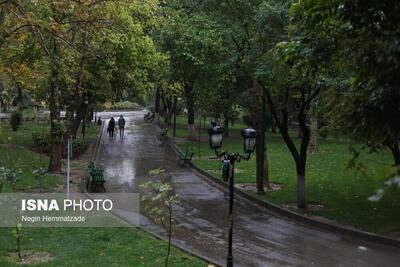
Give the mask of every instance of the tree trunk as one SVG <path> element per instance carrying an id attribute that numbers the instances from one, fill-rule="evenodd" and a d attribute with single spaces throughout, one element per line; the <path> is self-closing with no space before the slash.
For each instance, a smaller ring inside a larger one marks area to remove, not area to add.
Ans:
<path id="1" fill-rule="evenodd" d="M 305 89 L 301 87 L 301 104 L 298 116 L 299 128 L 301 128 L 302 134 L 300 153 L 298 151 L 291 138 L 288 133 L 288 116 L 287 107 L 289 96 L 289 91 L 286 91 L 284 105 L 281 105 L 281 109 L 282 115 L 280 120 L 277 115 L 277 110 L 271 94 L 268 88 L 263 85 L 262 81 L 258 81 L 262 87 L 267 97 L 268 103 L 270 106 L 272 115 L 281 133 L 284 140 L 296 163 L 297 181 L 297 203 L 299 208 L 306 208 L 305 181 L 305 175 L 307 154 L 307 150 L 310 139 L 310 132 L 306 124 L 305 112 L 311 101 L 316 97 L 320 90 L 320 87 L 316 88 L 306 99 L 305 94 Z"/>
<path id="2" fill-rule="evenodd" d="M 83 121 L 82 130 L 82 137 L 85 138 L 86 127 L 87 123 L 88 113 L 88 109 L 86 105 L 84 116 L 83 114 L 83 116 L 82 123 Z"/>
<path id="3" fill-rule="evenodd" d="M 300 149 L 300 154 L 298 162 L 296 162 L 297 180 L 297 204 L 298 208 L 305 209 L 307 208 L 306 198 L 305 183 L 305 175 L 307 151 L 307 147 L 305 146 L 305 142 L 309 143 L 308 142 L 308 138 L 307 137 L 307 141 L 303 138 L 301 143 L 301 147 L 305 147 L 305 151 L 301 151 L 304 149 Z"/>
<path id="4" fill-rule="evenodd" d="M 51 149 L 48 172 L 61 172 L 62 147 L 62 143 L 59 141 L 59 137 L 52 132 L 55 130 L 56 126 L 60 121 L 59 104 L 59 99 L 58 92 L 59 88 L 58 83 L 58 68 L 59 70 L 57 59 L 59 53 L 57 44 L 55 38 L 53 41 L 53 54 L 51 58 L 51 67 L 50 104 L 50 109 L 51 131 Z"/>
<path id="5" fill-rule="evenodd" d="M 79 128 L 81 122 L 84 118 L 85 114 L 86 116 L 87 105 L 81 104 L 81 105 L 77 111 L 76 114 L 72 128 L 72 134 L 74 139 L 76 138 L 77 134 L 77 132 Z"/>
<path id="6" fill-rule="evenodd" d="M 17 84 L 17 94 L 18 92 L 17 102 L 20 106 L 21 109 L 23 109 L 23 96 L 22 89 L 18 81 Z"/>
<path id="7" fill-rule="evenodd" d="M 202 113 L 200 113 L 199 123 L 198 127 L 197 131 L 198 129 L 198 158 L 201 159 L 201 127 L 202 117 Z"/>
<path id="8" fill-rule="evenodd" d="M 193 88 L 193 86 L 186 83 L 184 88 L 185 90 L 185 95 L 188 111 L 188 140 L 194 141 L 196 140 L 195 127 L 195 118 L 194 103 L 194 99 L 192 94 Z"/>
<path id="9" fill-rule="evenodd" d="M 77 103 L 83 103 L 82 86 L 83 82 L 84 68 L 87 61 L 86 48 L 87 50 L 86 36 L 87 38 L 86 33 L 85 33 L 82 38 L 82 55 L 80 59 L 80 63 L 79 70 L 76 75 L 76 83 L 74 95 L 73 99 L 73 103 L 71 103 L 71 108 L 73 111 L 75 107 L 78 107 Z M 77 133 L 82 117 L 84 118 L 87 109 L 87 105 L 81 104 L 78 113 L 78 108 L 77 110 L 75 119 L 72 122 L 71 127 L 70 134 L 72 133 L 73 137 L 76 138 Z M 82 96 L 82 99 L 79 97 Z"/>
<path id="10" fill-rule="evenodd" d="M 228 116 L 225 115 L 227 114 L 223 114 L 224 120 L 224 131 L 223 136 L 225 137 L 229 137 L 229 123 Z"/>
<path id="11" fill-rule="evenodd" d="M 392 152 L 392 153 L 394 160 L 396 166 L 400 166 L 400 151 L 398 142 L 393 143 L 392 145 L 388 145 L 388 146 Z"/>
<path id="12" fill-rule="evenodd" d="M 169 126 L 171 127 L 172 125 L 173 109 L 173 107 L 168 107 L 168 108 L 165 112 L 165 123 Z"/>
<path id="13" fill-rule="evenodd" d="M 298 129 L 298 136 L 296 136 L 300 139 L 301 139 L 303 134 L 302 135 L 302 130 L 299 124 Z"/>
<path id="14" fill-rule="evenodd" d="M 172 118 L 174 110 L 173 107 L 173 101 L 171 97 L 171 99 L 167 98 L 166 101 L 167 105 L 166 116 L 166 122 L 168 126 L 172 126 Z"/>
<path id="15" fill-rule="evenodd" d="M 262 125 L 262 107 L 261 88 L 255 80 L 253 83 L 253 104 L 254 102 L 252 113 L 252 127 L 257 131 L 256 144 L 256 158 L 257 166 L 256 164 L 257 169 L 256 173 L 257 185 L 263 183 L 264 179 L 265 169 L 261 170 L 262 166 L 265 161 L 262 158 L 262 153 L 266 153 L 262 147 L 261 137 Z M 263 185 L 262 189 L 265 186 Z"/>
<path id="16" fill-rule="evenodd" d="M 307 104 L 305 101 L 305 91 L 306 90 L 302 89 L 301 104 L 300 111 L 298 117 L 299 126 L 302 132 L 302 136 L 300 149 L 299 158 L 298 162 L 296 162 L 297 172 L 298 183 L 297 185 L 298 189 L 297 196 L 298 203 L 298 208 L 307 208 L 305 190 L 305 175 L 307 155 L 307 149 L 309 144 L 310 138 L 310 131 L 306 123 L 306 116 L 305 111 Z"/>
<path id="17" fill-rule="evenodd" d="M 193 141 L 197 140 L 196 139 L 195 132 L 194 115 L 193 117 L 192 115 L 193 119 L 189 118 L 191 117 L 190 114 L 192 112 L 189 112 L 188 123 L 188 140 Z"/>
<path id="18" fill-rule="evenodd" d="M 305 175 L 302 175 L 298 173 L 297 176 L 297 204 L 298 208 L 305 209 L 307 208 L 307 204 L 305 198 Z"/>
<path id="19" fill-rule="evenodd" d="M 164 95 L 164 91 L 161 91 L 161 96 L 160 96 L 163 106 L 162 114 L 164 118 L 164 122 L 169 126 L 172 126 L 172 116 L 174 111 L 173 106 L 173 100 L 169 98 L 170 97 Z"/>
<path id="20" fill-rule="evenodd" d="M 273 119 L 272 117 L 271 120 L 271 131 L 272 133 L 276 133 L 276 124 Z"/>
<path id="21" fill-rule="evenodd" d="M 268 159 L 267 146 L 265 146 L 264 155 L 264 164 L 263 181 L 264 187 L 270 188 L 269 170 L 268 165 Z"/>
<path id="22" fill-rule="evenodd" d="M 305 183 L 305 179 L 306 159 L 307 153 L 300 150 L 300 154 L 298 159 L 296 162 L 297 182 L 297 204 L 298 208 L 302 209 L 306 209 L 307 207 L 306 198 Z M 303 147 L 304 143 L 304 137 L 302 140 L 301 147 Z"/>
<path id="23" fill-rule="evenodd" d="M 160 89 L 158 86 L 156 90 L 155 108 L 155 124 L 159 126 L 160 122 Z"/>
<path id="24" fill-rule="evenodd" d="M 171 127 L 172 125 L 173 110 L 171 107 L 171 110 L 168 110 L 165 117 L 165 122 L 167 125 Z"/>
<path id="25" fill-rule="evenodd" d="M 318 153 L 318 141 L 317 143 L 318 135 L 318 129 L 317 116 L 314 104 L 312 103 L 310 106 L 310 138 L 309 153 L 311 154 Z"/>

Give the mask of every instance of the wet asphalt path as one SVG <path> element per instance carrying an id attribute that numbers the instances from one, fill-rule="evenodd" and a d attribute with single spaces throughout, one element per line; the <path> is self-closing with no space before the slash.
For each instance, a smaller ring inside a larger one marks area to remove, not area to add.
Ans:
<path id="1" fill-rule="evenodd" d="M 174 187 L 175 193 L 179 194 L 181 203 L 174 211 L 174 219 L 181 225 L 175 235 L 174 242 L 190 250 L 205 256 L 220 264 L 225 266 L 227 250 L 228 194 L 205 181 L 188 168 L 182 168 L 177 165 L 172 152 L 157 140 L 158 131 L 150 124 L 144 122 L 143 118 L 144 112 L 133 112 L 123 113 L 126 120 L 125 136 L 122 140 L 116 131 L 116 137 L 113 141 L 107 135 L 105 126 L 97 163 L 105 169 L 106 188 L 108 192 L 138 192 L 138 186 L 143 182 L 154 178 L 148 174 L 149 170 L 162 168 L 166 171 L 157 177 L 170 182 Z M 375 244 L 307 227 L 295 221 L 279 218 L 256 206 L 246 201 L 236 200 L 234 204 L 233 254 L 235 266 L 400 266 L 400 249 Z M 144 216 L 141 221 L 141 227 L 159 235 L 165 236 L 165 230 L 150 223 Z M 116 121 L 121 113 L 114 113 Z M 100 115 L 105 117 L 111 113 Z"/>

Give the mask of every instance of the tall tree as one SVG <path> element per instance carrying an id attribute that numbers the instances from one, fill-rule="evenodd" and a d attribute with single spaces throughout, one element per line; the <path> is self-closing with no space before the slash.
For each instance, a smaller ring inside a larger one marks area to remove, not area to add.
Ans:
<path id="1" fill-rule="evenodd" d="M 147 36 L 145 31 L 153 22 L 152 13 L 157 7 L 157 1 L 148 0 L 142 3 L 113 1 L 97 1 L 93 0 L 77 1 L 15 1 L 3 1 L 0 5 L 10 11 L 6 17 L 3 29 L 3 39 L 23 31 L 30 35 L 42 49 L 45 56 L 42 62 L 47 65 L 49 78 L 51 125 L 51 135 L 52 151 L 50 156 L 49 171 L 59 171 L 61 167 L 61 150 L 64 131 L 59 119 L 60 99 L 71 99 L 63 103 L 67 105 L 69 126 L 64 140 L 71 132 L 75 131 L 84 115 L 86 107 L 78 104 L 84 95 L 100 95 L 94 81 L 87 70 L 106 72 L 107 85 L 116 84 L 122 91 L 131 86 L 134 80 L 137 88 L 143 89 L 151 84 L 147 79 L 147 68 L 152 66 L 148 56 L 151 52 L 153 46 L 151 39 Z M 127 44 L 130 49 L 127 57 L 130 61 L 118 60 L 116 52 L 122 51 L 122 44 Z M 124 82 L 118 84 L 119 80 L 112 81 L 111 71 L 115 71 Z M 104 59 L 103 63 L 107 62 L 108 68 L 102 68 L 94 63 L 98 59 Z M 119 49 L 113 51 L 109 50 L 102 50 L 103 46 L 110 48 L 110 43 Z M 134 95 L 140 91 L 129 90 Z M 136 67 L 131 73 L 122 69 L 131 70 Z M 72 117 L 74 113 L 78 113 L 76 117 Z M 105 89 L 105 85 L 98 88 Z"/>
<path id="2" fill-rule="evenodd" d="M 214 15 L 215 18 L 222 27 L 225 36 L 224 45 L 229 48 L 231 52 L 228 58 L 226 57 L 225 64 L 229 65 L 232 71 L 228 72 L 237 81 L 241 81 L 239 86 L 235 88 L 235 94 L 239 95 L 253 87 L 254 81 L 266 72 L 269 72 L 269 68 L 263 60 L 263 55 L 286 37 L 283 35 L 287 33 L 288 15 L 288 1 L 253 1 L 249 2 L 243 1 L 227 1 L 214 2 L 206 2 L 203 7 Z M 261 97 L 260 90 L 252 88 L 253 96 L 250 98 L 257 100 L 246 107 L 253 113 L 254 125 L 260 133 L 261 129 Z M 261 153 L 264 153 L 264 159 L 267 159 L 266 151 L 262 146 L 261 138 L 257 138 L 257 145 L 256 153 L 257 161 L 257 180 L 267 180 L 267 165 L 264 170 L 260 171 L 261 165 Z"/>
<path id="3" fill-rule="evenodd" d="M 354 1 L 342 0 L 336 1 L 306 0 L 294 6 L 293 11 L 298 20 L 298 28 L 308 35 L 318 49 L 308 51 L 319 56 L 319 60 L 333 62 L 331 66 L 339 72 L 346 73 L 345 77 L 348 86 L 342 86 L 341 82 L 335 86 L 336 100 L 333 115 L 335 125 L 344 131 L 353 141 L 367 146 L 374 152 L 388 147 L 392 153 L 395 165 L 400 165 L 400 151 L 399 147 L 400 131 L 400 109 L 398 103 L 400 99 L 400 80 L 398 74 L 400 67 L 400 55 L 397 44 L 400 40 L 400 19 L 397 15 L 400 11 L 400 3 L 396 1 Z"/>
<path id="4" fill-rule="evenodd" d="M 183 84 L 184 97 L 186 105 L 188 109 L 188 139 L 195 140 L 195 126 L 194 122 L 195 114 L 195 103 L 197 92 L 203 88 L 205 81 L 213 80 L 218 74 L 215 69 L 216 64 L 209 64 L 214 60 L 220 63 L 221 51 L 221 45 L 222 35 L 216 29 L 217 25 L 215 25 L 208 15 L 203 12 L 197 12 L 192 8 L 196 3 L 185 3 L 177 6 L 173 3 L 165 8 L 165 12 L 169 14 L 165 19 L 160 31 L 158 42 L 165 52 L 169 53 L 171 65 L 175 80 Z"/>

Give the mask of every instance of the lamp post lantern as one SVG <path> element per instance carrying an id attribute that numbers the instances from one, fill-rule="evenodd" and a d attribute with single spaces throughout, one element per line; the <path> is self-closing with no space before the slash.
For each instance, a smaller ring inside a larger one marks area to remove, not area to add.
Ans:
<path id="1" fill-rule="evenodd" d="M 89 104 L 89 99 L 87 95 L 86 94 L 83 98 L 83 101 L 86 106 Z"/>
<path id="2" fill-rule="evenodd" d="M 254 129 L 249 128 L 247 129 L 243 129 L 241 132 L 244 142 L 244 151 L 250 155 L 255 149 L 257 133 L 256 132 Z"/>
<path id="3" fill-rule="evenodd" d="M 211 121 L 213 127 L 208 129 L 209 136 L 210 140 L 210 148 L 215 150 L 217 157 L 224 157 L 223 164 L 228 167 L 229 185 L 229 222 L 228 226 L 229 234 L 228 246 L 227 265 L 229 267 L 233 267 L 232 242 L 233 216 L 233 209 L 234 187 L 234 163 L 243 160 L 248 161 L 252 152 L 254 152 L 256 143 L 256 138 L 257 134 L 255 130 L 250 128 L 242 130 L 241 133 L 242 137 L 243 137 L 244 151 L 247 155 L 245 156 L 240 153 L 218 152 L 217 150 L 221 148 L 223 136 L 224 128 L 217 125 L 215 121 Z"/>
<path id="4" fill-rule="evenodd" d="M 215 150 L 218 154 L 217 149 L 221 148 L 222 144 L 222 143 L 224 128 L 216 124 L 216 123 L 213 119 L 211 123 L 213 126 L 213 127 L 208 129 L 208 132 L 210 136 L 210 148 Z M 219 156 L 219 154 L 216 155 Z"/>

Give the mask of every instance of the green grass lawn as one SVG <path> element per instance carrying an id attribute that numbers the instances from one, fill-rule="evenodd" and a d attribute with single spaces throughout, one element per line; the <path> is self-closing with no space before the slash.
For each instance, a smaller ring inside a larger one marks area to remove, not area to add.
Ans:
<path id="1" fill-rule="evenodd" d="M 188 134 L 187 129 L 187 116 L 179 115 L 176 120 L 177 127 L 176 130 L 176 136 L 179 137 L 186 138 Z M 232 137 L 241 138 L 240 133 L 242 129 L 248 128 L 248 126 L 239 121 L 229 125 L 229 135 Z M 214 118 L 206 118 L 206 129 L 204 129 L 204 124 L 203 119 L 201 125 L 201 136 L 208 136 L 207 129 L 211 127 L 211 120 Z M 289 135 L 295 137 L 299 134 L 297 128 L 291 127 L 289 130 Z M 168 126 L 162 123 L 160 127 L 163 128 L 169 128 L 168 134 L 173 135 L 173 119 L 172 121 L 172 125 Z M 268 135 L 272 137 L 279 137 L 281 136 L 277 128 L 275 133 L 269 132 Z M 199 120 L 197 117 L 195 120 L 196 136 L 198 136 L 198 132 Z"/>
<path id="2" fill-rule="evenodd" d="M 147 266 L 163 266 L 167 249 L 167 242 L 159 240 L 147 233 L 136 228 L 25 228 L 24 236 L 22 240 L 22 250 L 29 250 L 33 252 L 42 251 L 52 254 L 55 258 L 48 262 L 34 265 L 35 266 Z M 10 262 L 9 256 L 9 252 L 16 249 L 16 241 L 11 232 L 12 228 L 0 228 L 0 266 L 19 266 L 14 262 Z M 169 266 L 207 266 L 206 262 L 199 259 L 172 246 L 171 255 L 169 262 Z"/>
<path id="3" fill-rule="evenodd" d="M 392 164 L 392 156 L 389 151 L 379 154 L 362 153 L 361 162 L 367 169 L 365 176 L 360 173 L 356 176 L 353 170 L 345 170 L 351 157 L 349 150 L 349 143 L 343 138 L 338 139 L 334 138 L 321 139 L 319 138 L 319 154 L 308 155 L 306 174 L 306 197 L 308 202 L 316 202 L 324 204 L 325 208 L 319 211 L 313 211 L 309 210 L 300 212 L 310 215 L 321 216 L 337 221 L 343 224 L 348 224 L 364 230 L 382 234 L 387 234 L 392 231 L 400 229 L 400 190 L 388 191 L 381 201 L 373 204 L 366 199 L 374 194 L 375 190 L 381 187 L 384 181 L 378 174 L 384 167 Z M 283 140 L 268 132 L 267 143 L 270 181 L 276 183 L 283 183 L 285 187 L 281 190 L 268 192 L 264 195 L 253 194 L 258 197 L 277 204 L 296 201 L 296 189 L 297 185 L 295 163 Z M 243 161 L 234 165 L 245 172 L 235 173 L 235 183 L 256 183 L 256 166 L 254 153 L 249 161 Z M 190 148 L 195 151 L 194 162 L 206 170 L 214 170 L 213 174 L 222 167 L 220 160 L 198 159 L 198 142 L 186 142 L 177 144 L 184 151 Z M 228 138 L 223 140 L 223 150 L 231 152 L 243 152 L 243 145 L 237 138 L 233 140 Z M 210 151 L 208 142 L 201 142 L 200 149 L 201 156 L 210 156 L 215 154 L 213 150 Z M 186 129 L 180 129 L 179 134 L 183 137 L 186 133 Z M 293 128 L 290 135 L 297 136 L 297 131 Z M 300 140 L 295 138 L 295 143 L 299 148 Z M 231 132 L 231 136 L 240 134 Z"/>
<path id="4" fill-rule="evenodd" d="M 40 157 L 40 155 L 29 150 L 20 148 L 11 148 L 11 158 L 16 161 L 16 167 L 22 169 L 22 174 L 18 175 L 19 179 L 15 185 L 15 189 L 19 190 L 24 189 L 35 187 L 39 188 L 39 181 L 34 178 L 32 171 L 37 167 L 48 167 L 48 158 L 44 157 Z M 63 180 L 59 177 L 45 174 L 42 180 L 42 187 L 45 191 L 52 188 L 58 184 L 63 183 Z M 0 147 L 0 166 L 4 166 L 9 167 L 8 154 L 8 149 L 4 147 Z M 11 187 L 6 185 L 3 189 L 3 193 L 12 191 Z"/>
<path id="5" fill-rule="evenodd" d="M 49 131 L 49 126 L 44 124 L 32 123 L 24 123 L 19 127 L 18 131 L 13 131 L 9 124 L 2 123 L 0 131 L 1 131 L 0 145 L 1 144 L 7 143 L 13 146 L 9 151 L 6 147 L 0 147 L 0 166 L 4 166 L 9 167 L 9 156 L 15 164 L 17 168 L 21 169 L 23 173 L 19 175 L 19 179 L 15 185 L 15 189 L 18 190 L 39 187 L 39 181 L 35 179 L 31 172 L 38 167 L 48 167 L 48 158 L 37 153 L 35 153 L 28 149 L 33 145 L 32 138 L 32 133 L 35 132 Z M 44 191 L 52 188 L 58 184 L 63 182 L 62 179 L 56 176 L 45 174 L 42 180 L 42 187 Z M 2 192 L 11 192 L 12 188 L 9 186 L 5 185 Z M 24 147 L 22 149 L 18 146 Z"/>
<path id="6" fill-rule="evenodd" d="M 4 144 L 5 142 L 12 145 L 11 154 L 11 159 L 16 162 L 16 167 L 21 169 L 23 172 L 19 177 L 19 179 L 15 186 L 15 190 L 20 190 L 35 187 L 39 188 L 39 181 L 35 179 L 31 172 L 38 167 L 48 167 L 48 158 L 37 153 L 30 151 L 29 148 L 33 146 L 32 135 L 33 132 L 44 132 L 49 131 L 50 127 L 49 125 L 34 123 L 23 123 L 17 131 L 13 131 L 9 125 L 3 123 L 1 126 L 1 133 L 4 138 L 0 138 L 0 144 Z M 52 188 L 57 185 L 64 182 L 62 178 L 46 174 L 42 179 L 42 186 L 45 191 Z M 99 133 L 100 126 L 94 123 L 89 126 L 91 127 L 86 127 L 86 139 L 90 142 L 95 142 Z M 5 147 L 0 147 L 0 166 L 5 166 L 9 167 L 8 154 L 9 150 Z M 12 190 L 10 186 L 5 186 L 2 192 L 9 192 Z M 78 131 L 78 138 L 81 138 L 81 133 L 82 123 Z M 25 148 L 17 147 L 21 146 Z"/>
<path id="7" fill-rule="evenodd" d="M 33 145 L 32 138 L 32 133 L 34 132 L 45 133 L 49 131 L 51 127 L 47 124 L 29 123 L 24 123 L 19 127 L 18 131 L 13 131 L 10 126 L 10 125 L 3 122 L 1 126 L 1 131 L 4 138 L 6 138 L 6 142 L 13 145 L 23 146 L 28 148 Z M 4 140 L 0 137 L 0 144 L 4 144 Z"/>

